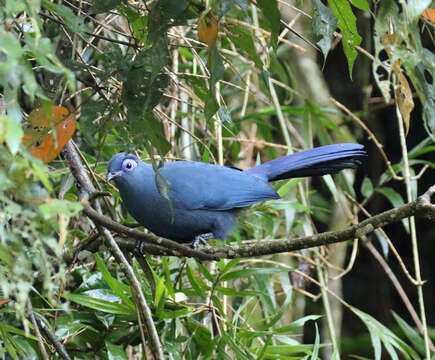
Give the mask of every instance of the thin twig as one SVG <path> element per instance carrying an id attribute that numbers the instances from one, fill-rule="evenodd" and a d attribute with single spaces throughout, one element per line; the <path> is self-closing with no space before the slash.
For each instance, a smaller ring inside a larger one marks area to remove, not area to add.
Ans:
<path id="1" fill-rule="evenodd" d="M 417 280 L 412 277 L 397 250 L 389 237 L 381 227 L 378 231 L 383 235 L 387 242 L 391 250 L 396 257 L 404 273 L 408 278 L 412 284 L 417 285 L 419 284 Z M 358 203 L 351 195 L 346 192 L 345 193 L 345 194 L 369 219 L 372 216 L 370 212 L 367 211 L 364 206 Z"/>
<path id="2" fill-rule="evenodd" d="M 44 343 L 44 339 L 41 334 L 39 328 L 38 324 L 35 318 L 33 311 L 30 311 L 29 316 L 32 323 L 33 324 L 35 333 L 39 340 L 38 342 L 38 346 L 40 350 L 43 360 L 49 360 L 49 359 Z"/>
<path id="3" fill-rule="evenodd" d="M 345 275 L 349 273 L 352 269 L 356 259 L 356 257 L 358 250 L 359 239 L 357 238 L 358 239 L 354 239 L 351 256 L 347 267 L 343 270 L 342 271 L 341 273 L 331 279 L 335 281 L 341 278 Z"/>
<path id="4" fill-rule="evenodd" d="M 331 96 L 330 99 L 338 108 L 342 110 L 347 114 L 365 130 L 369 136 L 369 139 L 373 140 L 381 155 L 384 159 L 386 164 L 392 175 L 395 180 L 402 180 L 405 178 L 398 176 L 392 167 L 391 162 L 388 158 L 384 150 L 383 151 L 383 146 L 378 140 L 374 134 L 366 125 L 362 120 L 350 111 L 347 107 L 336 100 Z"/>
<path id="5" fill-rule="evenodd" d="M 61 357 L 66 360 L 72 360 L 72 359 L 67 352 L 64 346 L 50 330 L 47 325 L 40 316 L 40 315 L 36 313 L 32 313 L 34 314 L 34 318 L 39 327 L 46 336 L 47 338 L 54 347 L 59 355 Z"/>

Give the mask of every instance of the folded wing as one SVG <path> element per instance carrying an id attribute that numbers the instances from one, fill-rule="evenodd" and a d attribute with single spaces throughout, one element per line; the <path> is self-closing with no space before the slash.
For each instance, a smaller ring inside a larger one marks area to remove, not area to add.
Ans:
<path id="1" fill-rule="evenodd" d="M 197 162 L 176 162 L 172 163 L 167 163 L 160 171 L 161 175 L 167 180 L 170 188 L 169 196 L 175 207 L 179 207 L 187 209 L 201 209 L 222 211 L 237 208 L 247 207 L 256 203 L 279 198 L 279 196 L 276 192 L 266 181 L 238 170 L 217 165 Z"/>

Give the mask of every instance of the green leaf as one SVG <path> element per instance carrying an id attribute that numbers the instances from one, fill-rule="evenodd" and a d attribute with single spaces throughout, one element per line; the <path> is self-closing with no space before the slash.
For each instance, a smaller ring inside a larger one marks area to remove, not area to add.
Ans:
<path id="1" fill-rule="evenodd" d="M 170 319 L 175 319 L 186 315 L 192 312 L 192 310 L 186 307 L 178 310 L 170 310 L 163 308 L 164 309 L 159 309 L 156 315 L 161 319 L 167 320 Z"/>
<path id="2" fill-rule="evenodd" d="M 209 53 L 211 63 L 210 74 L 210 94 L 212 94 L 214 98 L 215 97 L 216 91 L 216 86 L 217 82 L 223 78 L 224 73 L 225 69 L 222 58 L 216 46 L 215 46 L 210 49 L 210 55 Z"/>
<path id="3" fill-rule="evenodd" d="M 380 37 L 390 33 L 389 25 L 392 20 L 399 18 L 399 10 L 397 4 L 393 1 L 387 0 L 380 3 L 378 11 L 376 15 L 374 39 L 375 51 L 375 55 L 372 68 L 372 72 L 376 82 L 386 102 L 390 101 L 391 93 L 390 95 L 391 79 L 391 66 L 386 68 L 380 58 L 381 53 L 385 50 Z"/>
<path id="4" fill-rule="evenodd" d="M 207 267 L 200 263 L 197 264 L 197 265 L 200 272 L 208 281 L 213 282 L 215 278 L 215 276 L 211 274 L 207 268 Z"/>
<path id="5" fill-rule="evenodd" d="M 271 32 L 271 44 L 275 51 L 278 45 L 278 37 L 280 29 L 280 13 L 277 4 L 276 0 L 257 0 L 257 6 L 262 10 L 264 17 L 266 21 L 267 27 Z"/>
<path id="6" fill-rule="evenodd" d="M 52 184 L 50 183 L 48 174 L 45 166 L 37 159 L 33 158 L 32 165 L 32 169 L 39 180 L 45 187 L 47 191 L 52 192 L 53 190 Z"/>
<path id="7" fill-rule="evenodd" d="M 361 186 L 361 192 L 363 196 L 367 198 L 371 196 L 373 192 L 373 186 L 371 181 L 370 178 L 366 177 L 365 177 Z"/>
<path id="8" fill-rule="evenodd" d="M 420 60 L 424 61 L 425 58 L 431 59 L 431 65 L 422 66 L 421 64 L 415 67 L 407 66 L 413 69 L 413 73 L 415 76 L 413 83 L 415 86 L 421 102 L 423 105 L 423 113 L 425 129 L 433 141 L 435 141 L 435 94 L 434 90 L 435 88 L 432 82 L 424 75 L 425 71 L 432 74 L 432 79 L 435 73 L 435 69 L 433 65 L 434 61 L 434 56 L 432 52 L 423 49 L 419 55 Z"/>
<path id="9" fill-rule="evenodd" d="M 292 332 L 299 329 L 303 327 L 307 321 L 316 320 L 322 317 L 321 315 L 308 315 L 294 321 L 288 325 L 286 325 L 275 330 L 278 333 L 283 333 Z"/>
<path id="10" fill-rule="evenodd" d="M 241 8 L 244 13 L 247 13 L 248 5 L 248 0 L 221 0 L 219 2 L 220 4 L 220 8 L 219 17 L 225 16 L 225 14 L 235 6 L 237 5 Z"/>
<path id="11" fill-rule="evenodd" d="M 322 176 L 323 181 L 324 181 L 332 195 L 334 200 L 334 202 L 338 202 L 337 188 L 333 179 L 331 175 L 329 174 Z"/>
<path id="12" fill-rule="evenodd" d="M 17 328 L 13 326 L 9 325 L 5 323 L 1 323 L 0 325 L 3 331 L 10 333 L 16 334 L 27 338 L 32 340 L 36 341 L 40 340 L 38 338 L 32 335 L 28 334 L 23 330 Z"/>
<path id="13" fill-rule="evenodd" d="M 310 360 L 315 360 L 317 359 L 320 346 L 320 338 L 317 323 L 315 323 L 315 327 L 316 331 L 315 341 L 312 354 Z"/>
<path id="14" fill-rule="evenodd" d="M 204 281 L 198 276 L 195 275 L 190 264 L 187 264 L 186 269 L 186 273 L 190 283 L 192 287 L 198 295 L 200 295 L 205 291 L 210 290 L 210 287 L 206 285 Z"/>
<path id="15" fill-rule="evenodd" d="M 123 300 L 124 304 L 135 310 L 135 306 L 128 296 L 131 296 L 131 290 L 129 286 L 118 280 L 113 277 L 108 270 L 103 260 L 98 253 L 94 253 L 94 259 L 96 260 L 97 268 L 102 274 L 103 278 L 116 295 L 117 295 Z"/>
<path id="16" fill-rule="evenodd" d="M 357 56 L 357 52 L 355 47 L 361 44 L 362 39 L 357 30 L 356 22 L 356 18 L 352 11 L 350 4 L 347 0 L 327 0 L 330 6 L 338 21 L 338 27 L 340 28 L 342 35 L 342 43 L 345 55 L 347 56 L 350 77 L 352 80 L 352 72 L 354 63 Z"/>
<path id="17" fill-rule="evenodd" d="M 172 283 L 171 274 L 169 266 L 169 262 L 167 257 L 162 257 L 161 260 L 162 268 L 163 270 L 165 287 L 168 292 L 168 296 L 174 299 L 175 299 L 175 293 L 174 284 Z"/>
<path id="18" fill-rule="evenodd" d="M 3 82 L 6 76 L 10 75 L 10 72 L 14 71 L 17 67 L 20 60 L 23 54 L 23 50 L 18 39 L 13 36 L 12 32 L 7 32 L 0 26 L 0 49 L 3 54 L 4 58 L 2 56 L 0 63 L 0 80 Z M 7 59 L 7 61 L 4 60 Z"/>
<path id="19" fill-rule="evenodd" d="M 352 4 L 354 6 L 360 9 L 360 10 L 369 11 L 370 11 L 370 6 L 367 0 L 350 0 L 350 1 Z"/>
<path id="20" fill-rule="evenodd" d="M 375 360 L 381 360 L 381 344 L 384 345 L 392 359 L 398 359 L 395 349 L 400 351 L 406 358 L 411 358 L 416 360 L 420 358 L 416 352 L 396 335 L 394 333 L 371 316 L 356 308 L 350 306 L 350 308 L 363 322 L 369 330 L 370 335 L 375 354 Z"/>
<path id="21" fill-rule="evenodd" d="M 109 343 L 111 342 L 106 341 L 105 343 L 107 351 L 108 360 L 127 360 L 127 356 L 125 352 L 124 347 L 123 345 L 116 345 Z"/>
<path id="22" fill-rule="evenodd" d="M 21 12 L 26 11 L 26 7 L 27 3 L 25 2 L 21 2 L 13 0 L 6 0 L 6 6 L 4 6 L 4 11 L 5 11 L 7 15 L 11 15 L 15 16 L 16 14 Z"/>
<path id="23" fill-rule="evenodd" d="M 105 312 L 105 313 L 127 315 L 136 315 L 136 311 L 130 307 L 124 304 L 116 303 L 83 295 L 77 294 L 63 294 L 62 297 L 70 301 L 74 302 L 78 304 L 95 310 Z"/>
<path id="24" fill-rule="evenodd" d="M 8 353 L 13 359 L 18 360 L 18 358 L 16 350 L 14 346 L 13 345 L 12 338 L 9 334 L 4 328 L 4 324 L 0 323 L 0 338 L 1 338 Z"/>
<path id="25" fill-rule="evenodd" d="M 12 337 L 11 341 L 14 345 L 14 346 L 18 351 L 20 355 L 20 359 L 38 360 L 38 353 L 35 348 L 34 346 L 33 348 L 34 343 L 33 341 L 29 341 L 26 339 L 20 336 L 16 335 Z"/>
<path id="26" fill-rule="evenodd" d="M 269 204 L 267 205 L 271 208 L 272 208 L 280 210 L 286 210 L 290 207 L 294 208 L 295 210 L 305 212 L 307 213 L 311 213 L 311 209 L 308 207 L 296 201 L 290 201 L 284 200 L 280 199 L 282 200 L 277 200 L 273 201 Z"/>
<path id="27" fill-rule="evenodd" d="M 422 355 L 426 354 L 425 353 L 425 345 L 424 340 L 420 334 L 409 325 L 397 314 L 393 311 L 392 312 L 392 313 L 397 323 L 400 327 L 405 335 L 419 352 Z"/>
<path id="28" fill-rule="evenodd" d="M 218 265 L 221 269 L 221 276 L 226 273 L 238 264 L 241 260 L 242 259 L 235 258 L 225 263 L 223 260 L 219 261 Z"/>
<path id="29" fill-rule="evenodd" d="M 219 108 L 219 104 L 218 104 L 216 99 L 213 95 L 209 95 L 211 96 L 206 100 L 204 107 L 204 114 L 206 119 L 208 120 L 217 112 Z"/>
<path id="30" fill-rule="evenodd" d="M 24 134 L 22 129 L 18 122 L 9 116 L 7 115 L 0 115 L 0 123 L 2 123 L 2 129 L 6 128 L 6 134 L 4 138 L 8 146 L 10 151 L 13 155 L 16 154 L 19 148 L 22 138 Z M 4 134 L 4 129 L 3 132 Z"/>
<path id="31" fill-rule="evenodd" d="M 329 8 L 324 5 L 321 0 L 314 0 L 314 6 L 313 21 L 312 23 L 314 34 L 323 38 L 317 42 L 324 56 L 324 61 L 326 61 L 326 58 L 329 51 L 330 50 L 334 32 L 337 27 L 338 23 L 337 19 Z"/>
<path id="32" fill-rule="evenodd" d="M 280 197 L 284 197 L 290 190 L 296 186 L 299 182 L 303 181 L 303 178 L 293 178 L 284 182 L 284 183 L 277 191 L 280 196 Z"/>
<path id="33" fill-rule="evenodd" d="M 381 187 L 376 189 L 376 193 L 377 192 L 385 196 L 391 203 L 394 207 L 399 207 L 403 205 L 404 203 L 402 196 L 393 189 L 388 187 Z"/>
<path id="34" fill-rule="evenodd" d="M 92 332 L 96 335 L 101 333 L 100 331 L 91 326 L 85 323 L 92 323 L 95 318 L 94 314 L 89 312 L 74 312 L 73 314 L 58 316 L 56 320 L 56 335 L 60 340 L 64 340 L 68 338 L 72 338 L 86 331 L 89 333 Z"/>
<path id="35" fill-rule="evenodd" d="M 192 338 L 195 343 L 199 348 L 203 356 L 210 353 L 210 350 L 213 351 L 213 347 L 211 346 L 212 342 L 212 334 L 208 328 L 193 320 L 189 320 L 186 325 L 189 331 L 193 334 Z"/>
<path id="36" fill-rule="evenodd" d="M 157 277 L 157 275 L 154 275 L 156 286 L 155 294 L 155 298 L 154 303 L 155 301 L 155 306 L 159 309 L 163 306 L 163 302 L 161 301 L 165 295 L 166 289 L 164 282 L 164 279 L 160 277 Z"/>

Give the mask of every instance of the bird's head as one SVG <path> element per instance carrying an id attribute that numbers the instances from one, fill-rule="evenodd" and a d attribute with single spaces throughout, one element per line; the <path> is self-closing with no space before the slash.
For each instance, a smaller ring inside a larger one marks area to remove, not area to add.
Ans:
<path id="1" fill-rule="evenodd" d="M 127 154 L 122 152 L 113 156 L 110 160 L 108 164 L 107 180 L 109 181 L 113 180 L 117 183 L 120 183 L 122 179 L 124 179 L 130 176 L 134 173 L 135 168 L 139 165 L 140 161 L 136 156 L 132 154 Z"/>

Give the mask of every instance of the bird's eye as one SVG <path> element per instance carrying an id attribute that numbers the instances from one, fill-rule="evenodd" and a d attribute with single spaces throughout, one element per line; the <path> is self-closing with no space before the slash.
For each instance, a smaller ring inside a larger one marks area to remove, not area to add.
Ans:
<path id="1" fill-rule="evenodd" d="M 137 162 L 133 159 L 125 159 L 122 164 L 122 168 L 123 170 L 128 172 L 132 170 L 137 166 Z"/>

